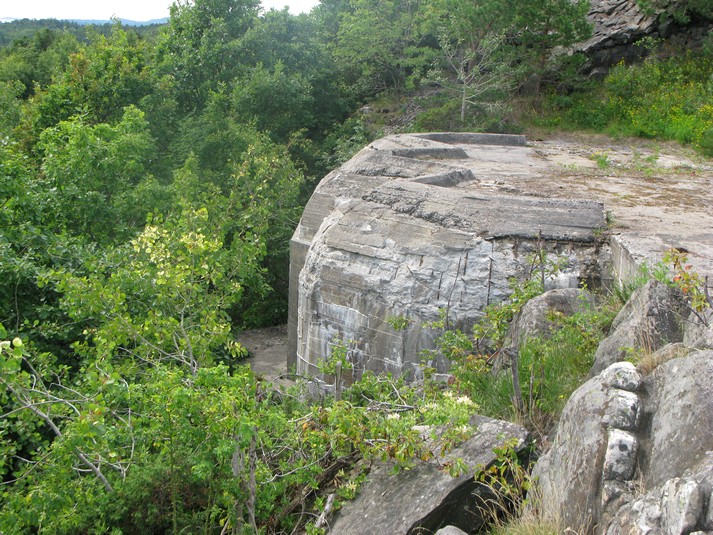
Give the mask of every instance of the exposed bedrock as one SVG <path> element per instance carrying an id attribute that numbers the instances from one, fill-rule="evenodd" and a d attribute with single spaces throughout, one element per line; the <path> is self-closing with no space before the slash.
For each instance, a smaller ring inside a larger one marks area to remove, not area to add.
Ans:
<path id="1" fill-rule="evenodd" d="M 678 315 L 679 328 L 667 332 L 670 343 L 661 347 L 661 327 L 671 325 L 671 311 L 679 307 L 658 283 L 649 283 L 635 292 L 625 306 L 609 337 L 600 344 L 597 353 L 603 363 L 612 363 L 576 390 L 569 399 L 562 413 L 548 451 L 537 460 L 532 476 L 538 487 L 530 506 L 560 522 L 562 530 L 605 535 L 633 534 L 688 535 L 713 533 L 713 434 L 713 353 L 710 349 L 710 336 L 713 331 L 710 315 Z M 641 356 L 638 366 L 622 360 L 628 356 L 620 351 L 619 344 L 626 344 Z M 633 333 L 628 340 L 622 337 L 621 330 Z M 662 297 L 669 304 L 662 307 Z"/>
<path id="2" fill-rule="evenodd" d="M 709 534 L 713 528 L 713 504 L 710 499 L 713 482 L 713 440 L 710 430 L 713 425 L 713 374 L 713 355 L 712 351 L 689 348 L 678 357 L 661 364 L 649 376 L 643 376 L 628 362 L 617 362 L 584 384 L 570 398 L 563 412 L 550 450 L 540 458 L 532 474 L 538 485 L 538 502 L 547 506 L 546 513 L 560 520 L 562 525 L 579 533 L 688 535 L 694 533 Z"/>
<path id="3" fill-rule="evenodd" d="M 296 356 L 297 373 L 317 374 L 317 365 L 330 354 L 331 348 L 339 339 L 347 344 L 357 377 L 366 369 L 418 377 L 421 350 L 433 347 L 433 331 L 426 326 L 445 311 L 455 326 L 469 329 L 489 303 L 501 301 L 510 293 L 509 279 L 524 277 L 532 264 L 531 254 L 543 247 L 550 257 L 566 258 L 566 266 L 552 283 L 552 287 L 576 287 L 582 280 L 599 280 L 600 237 L 606 224 L 602 202 L 540 197 L 529 194 L 513 194 L 490 187 L 502 176 L 524 176 L 543 166 L 520 136 L 468 134 L 393 135 L 373 143 L 321 182 L 307 206 L 292 241 L 290 325 L 290 354 Z M 393 317 L 404 319 L 405 329 L 394 329 Z M 448 363 L 432 362 L 435 367 L 444 370 Z"/>
<path id="4" fill-rule="evenodd" d="M 457 477 L 453 477 L 433 463 L 420 463 L 409 469 L 394 473 L 393 462 L 374 462 L 367 479 L 355 500 L 345 503 L 331 524 L 330 534 L 349 535 L 378 534 L 423 535 L 438 533 L 453 535 L 479 533 L 487 526 L 497 498 L 488 486 L 475 481 L 476 467 L 487 467 L 498 461 L 494 450 L 510 443 L 517 454 L 525 455 L 528 444 L 528 431 L 517 424 L 474 415 L 470 424 L 478 429 L 472 437 L 459 445 L 444 457 L 437 460 L 442 463 L 458 458 L 470 468 L 467 472 Z"/>
<path id="5" fill-rule="evenodd" d="M 604 74 L 610 68 L 622 61 L 629 63 L 639 60 L 645 55 L 645 48 L 638 43 L 644 38 L 649 37 L 657 39 L 665 38 L 672 44 L 683 50 L 700 48 L 711 29 L 711 24 L 704 21 L 695 21 L 690 24 L 681 26 L 675 23 L 673 17 L 662 15 L 668 9 L 670 13 L 676 10 L 675 6 L 683 2 L 675 0 L 666 3 L 666 8 L 655 7 L 650 11 L 643 7 L 643 3 L 636 0 L 591 0 L 588 19 L 592 26 L 592 36 L 588 40 L 573 46 L 574 50 L 585 52 L 588 59 L 587 70 L 593 74 Z"/>

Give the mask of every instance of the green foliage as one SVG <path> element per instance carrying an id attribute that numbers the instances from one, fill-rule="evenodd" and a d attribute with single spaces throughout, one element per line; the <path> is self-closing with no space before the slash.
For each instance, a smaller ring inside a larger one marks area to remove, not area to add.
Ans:
<path id="1" fill-rule="evenodd" d="M 363 118 L 356 117 L 352 117 L 340 124 L 335 126 L 327 136 L 324 144 L 325 152 L 327 153 L 325 165 L 326 169 L 331 169 L 335 168 L 349 160 L 360 150 L 373 141 L 373 135 L 369 130 Z"/>
<path id="2" fill-rule="evenodd" d="M 531 480 L 526 448 L 522 455 L 518 454 L 519 445 L 517 439 L 510 439 L 503 444 L 493 449 L 496 456 L 495 460 L 488 466 L 476 466 L 475 480 L 486 487 L 489 495 L 487 501 L 481 500 L 475 504 L 482 516 L 487 520 L 489 525 L 498 525 L 502 523 L 501 517 L 517 518 L 522 515 L 528 502 L 526 496 L 533 486 Z M 521 460 L 521 456 L 526 458 Z"/>
<path id="3" fill-rule="evenodd" d="M 121 121 L 115 126 L 102 123 L 94 126 L 87 124 L 82 117 L 74 117 L 42 132 L 38 148 L 43 154 L 42 167 L 45 183 L 50 189 L 53 202 L 53 212 L 50 216 L 58 228 L 78 235 L 89 236 L 96 242 L 103 243 L 120 241 L 137 228 L 130 226 L 129 222 L 143 224 L 147 213 L 133 214 L 134 208 L 124 201 L 125 195 L 145 178 L 145 165 L 153 149 L 152 142 L 143 113 L 134 107 L 125 108 Z"/>
<path id="4" fill-rule="evenodd" d="M 121 117 L 124 107 L 138 104 L 140 100 L 154 90 L 155 81 L 149 65 L 150 53 L 148 42 L 139 39 L 135 33 L 123 30 L 120 24 L 116 23 L 109 37 L 90 32 L 91 44 L 71 56 L 70 65 L 65 75 L 65 81 L 85 107 L 93 121 L 98 123 L 118 121 Z"/>
<path id="5" fill-rule="evenodd" d="M 141 380 L 128 381 L 126 362 L 113 365 L 100 357 L 82 369 L 81 379 L 73 382 L 66 374 L 58 375 L 51 359 L 27 352 L 21 340 L 0 343 L 0 381 L 7 390 L 2 402 L 13 401 L 15 407 L 6 414 L 0 439 L 5 461 L 14 460 L 12 492 L 4 493 L 0 530 L 12 532 L 103 531 L 110 527 L 129 533 L 149 529 L 162 532 L 211 531 L 227 526 L 272 532 L 293 529 L 303 519 L 302 508 L 320 507 L 313 494 L 318 488 L 334 484 L 345 489 L 347 498 L 360 479 L 358 473 L 344 481 L 346 469 L 359 457 L 393 459 L 399 468 L 420 461 L 436 463 L 455 474 L 466 468 L 456 459 L 444 461 L 442 455 L 471 432 L 467 423 L 475 407 L 469 398 L 436 389 L 413 389 L 391 379 L 370 374 L 347 390 L 342 401 L 326 400 L 320 405 L 309 406 L 294 396 L 285 397 L 257 380 L 247 368 L 204 365 L 195 371 L 168 363 L 135 362 L 142 369 Z M 31 464 L 16 457 L 18 441 L 9 439 L 24 434 L 36 437 L 37 460 Z M 43 425 L 53 429 L 56 436 L 52 443 L 39 441 Z M 427 442 L 415 425 L 432 426 Z M 0 329 L 3 341 L 7 331 Z"/>
<path id="6" fill-rule="evenodd" d="M 349 349 L 348 344 L 339 338 L 333 338 L 330 342 L 331 351 L 329 357 L 319 364 L 319 368 L 321 373 L 330 375 L 334 375 L 337 371 L 337 369 L 344 370 L 350 370 L 353 366 L 348 357 Z"/>
<path id="7" fill-rule="evenodd" d="M 181 0 L 171 6 L 169 23 L 162 35 L 157 47 L 157 66 L 160 73 L 172 77 L 176 85 L 178 108 L 183 112 L 190 112 L 200 109 L 205 103 L 211 90 L 221 83 L 226 83 L 234 79 L 241 64 L 239 40 L 256 21 L 259 4 L 259 0 L 199 0 L 191 2 Z"/>
<path id="8" fill-rule="evenodd" d="M 44 28 L 36 31 L 32 36 L 14 41 L 10 47 L 0 51 L 0 81 L 8 82 L 15 81 L 20 84 L 21 90 L 18 95 L 24 99 L 30 97 L 35 91 L 37 87 L 43 87 L 50 84 L 53 77 L 61 75 L 66 69 L 70 60 L 70 55 L 78 50 L 79 45 L 76 39 L 68 33 Z M 2 29 L 7 25 L 3 24 Z"/>
<path id="9" fill-rule="evenodd" d="M 713 128 L 713 109 L 710 104 L 713 93 L 711 78 L 713 71 L 713 60 L 709 55 L 687 52 L 667 59 L 658 59 L 653 55 L 640 65 L 626 65 L 622 63 L 613 68 L 601 86 L 591 85 L 578 92 L 567 95 L 550 94 L 545 103 L 546 110 L 544 121 L 550 125 L 613 131 L 623 134 L 649 138 L 672 139 L 684 144 L 692 144 L 705 153 L 710 149 L 709 131 Z"/>
<path id="10" fill-rule="evenodd" d="M 708 279 L 704 279 L 699 273 L 694 270 L 692 265 L 688 264 L 688 253 L 676 249 L 670 249 L 664 255 L 663 260 L 664 264 L 670 264 L 670 268 L 672 273 L 672 279 L 667 283 L 681 291 L 688 303 L 691 309 L 702 318 L 705 318 L 702 314 L 706 308 L 713 307 L 713 304 L 708 294 Z"/>
<path id="11" fill-rule="evenodd" d="M 9 136 L 12 130 L 19 121 L 21 112 L 21 107 L 19 98 L 23 90 L 22 83 L 18 80 L 0 81 L 0 136 L 5 137 Z"/>
<path id="12" fill-rule="evenodd" d="M 462 103 L 446 94 L 442 94 L 424 100 L 423 105 L 425 109 L 416 116 L 411 130 L 416 132 L 429 131 L 473 131 L 493 133 L 517 133 L 521 131 L 520 127 L 511 117 L 511 109 L 506 103 L 497 101 L 472 103 L 467 103 L 463 119 L 461 119 Z"/>
<path id="13" fill-rule="evenodd" d="M 713 20 L 713 8 L 707 0 L 684 0 L 676 2 L 668 2 L 664 0 L 637 0 L 637 2 L 646 14 L 658 14 L 660 21 L 672 20 L 678 24 L 689 24 L 693 18 L 701 18 L 709 20 Z"/>
<path id="14" fill-rule="evenodd" d="M 713 158 L 713 126 L 712 126 L 702 131 L 699 143 L 698 144 L 702 154 L 709 158 Z"/>
<path id="15" fill-rule="evenodd" d="M 521 418 L 541 431 L 545 431 L 562 409 L 569 396 L 587 377 L 597 345 L 604 337 L 618 308 L 607 302 L 603 307 L 579 312 L 569 317 L 555 315 L 550 318 L 553 327 L 551 337 L 530 339 L 521 347 L 518 356 L 518 370 L 523 406 L 520 410 L 515 406 L 512 377 L 507 373 L 492 374 L 492 365 L 496 358 L 503 358 L 503 352 L 493 355 L 476 351 L 476 344 L 472 339 L 458 332 L 445 336 L 439 341 L 453 360 L 452 372 L 455 378 L 455 387 L 468 394 L 481 408 L 485 414 L 501 418 Z"/>
<path id="16" fill-rule="evenodd" d="M 294 17 L 284 10 L 260 15 L 257 0 L 180 0 L 171 9 L 171 21 L 153 41 L 115 23 L 78 37 L 75 26 L 46 23 L 47 30 L 29 34 L 27 21 L 1 27 L 16 40 L 0 52 L 0 323 L 0 470 L 2 477 L 0 531 L 9 533 L 228 532 L 283 533 L 297 531 L 325 506 L 318 493 L 333 488 L 341 500 L 353 497 L 362 475 L 351 467 L 357 459 L 392 459 L 399 470 L 424 461 L 456 475 L 465 469 L 462 462 L 442 455 L 470 433 L 469 417 L 478 406 L 491 415 L 512 414 L 512 383 L 491 375 L 492 353 L 502 346 L 506 325 L 556 268 L 541 251 L 531 259 L 527 283 L 514 286 L 510 300 L 490 308 L 472 335 L 449 330 L 445 316 L 439 324 L 441 353 L 454 363 L 455 390 L 427 383 L 419 388 L 367 373 L 362 380 L 312 405 L 301 388 L 276 390 L 239 365 L 244 352 L 235 341 L 235 328 L 283 322 L 286 310 L 289 239 L 314 180 L 364 146 L 379 129 L 360 116 L 344 120 L 363 100 L 389 88 L 401 108 L 400 92 L 417 86 L 430 68 L 452 67 L 441 79 L 471 100 L 462 119 L 462 100 L 442 100 L 418 121 L 421 126 L 507 131 L 513 127 L 503 119 L 508 89 L 528 75 L 552 72 L 548 51 L 581 34 L 581 3 L 511 2 L 324 0 L 312 14 Z M 601 94 L 603 126 L 633 116 L 644 135 L 661 135 L 641 103 L 669 106 L 666 134 L 708 147 L 710 62 L 686 58 L 680 65 L 646 65 L 636 74 L 617 70 Z M 531 342 L 520 356 L 519 377 L 529 419 L 556 409 L 598 335 L 599 318 L 584 316 L 564 320 L 561 338 Z M 580 121 L 599 117 L 573 95 L 557 105 L 568 110 L 576 100 Z M 335 340 L 332 361 L 350 367 L 347 344 Z M 551 375 L 571 366 L 568 358 L 578 362 L 558 390 Z M 408 317 L 387 319 L 396 332 L 409 328 Z M 686 289 L 693 283 L 682 260 L 678 282 Z M 503 85 L 483 79 L 509 70 Z M 671 82 L 670 96 L 656 97 Z"/>
<path id="17" fill-rule="evenodd" d="M 236 111 L 236 119 L 242 123 L 254 122 L 259 129 L 270 132 L 274 140 L 284 142 L 288 141 L 290 134 L 301 129 L 310 129 L 314 123 L 314 117 L 312 113 L 314 106 L 311 93 L 311 84 L 300 74 L 287 74 L 282 63 L 279 59 L 270 72 L 259 63 L 245 78 L 242 84 L 235 87 L 232 94 L 233 106 Z"/>
<path id="18" fill-rule="evenodd" d="M 591 368 L 595 351 L 599 343 L 605 336 L 618 308 L 606 302 L 602 307 L 575 313 L 568 317 L 553 315 L 550 319 L 555 327 L 551 337 L 528 340 L 520 350 L 520 377 L 528 420 L 545 429 L 552 423 L 552 419 L 560 413 L 571 393 L 583 383 Z"/>
<path id="19" fill-rule="evenodd" d="M 394 330 L 399 331 L 403 331 L 409 328 L 410 323 L 411 325 L 412 320 L 406 316 L 402 315 L 396 316 L 391 316 L 387 318 L 387 322 Z"/>
<path id="20" fill-rule="evenodd" d="M 388 0 L 377 2 L 370 0 L 352 0 L 349 5 L 351 9 L 343 11 L 340 16 L 336 42 L 333 50 L 336 58 L 354 69 L 352 82 L 357 93 L 361 95 L 374 95 L 388 90 L 401 91 L 409 85 L 413 85 L 423 74 L 434 55 L 435 51 L 424 38 L 421 30 L 424 15 L 422 10 L 429 4 L 420 0 L 408 0 L 404 1 Z"/>
<path id="21" fill-rule="evenodd" d="M 148 225 L 140 235 L 105 258 L 92 259 L 86 275 L 80 276 L 68 272 L 55 274 L 58 291 L 63 294 L 62 304 L 72 318 L 84 324 L 87 341 L 77 345 L 77 351 L 103 359 L 114 355 L 136 361 L 158 363 L 172 360 L 186 366 L 194 373 L 203 365 L 213 363 L 213 350 L 224 346 L 231 352 L 239 351 L 229 335 L 231 326 L 227 310 L 238 302 L 242 292 L 240 280 L 252 276 L 263 250 L 259 243 L 234 239 L 231 248 L 225 248 L 219 234 L 212 229 L 207 210 L 185 211 L 179 218 L 157 225 Z"/>
<path id="22" fill-rule="evenodd" d="M 512 16 L 512 6 L 507 2 L 490 1 L 480 2 L 466 2 L 458 0 L 443 0 L 432 5 L 433 16 L 436 20 L 436 29 L 443 58 L 436 63 L 436 68 L 429 73 L 429 77 L 447 90 L 455 94 L 460 104 L 460 122 L 465 123 L 467 107 L 485 101 L 491 101 L 500 99 L 514 88 L 516 80 L 516 70 L 507 37 L 515 22 Z M 451 76 L 455 76 L 455 80 L 451 80 Z"/>
<path id="23" fill-rule="evenodd" d="M 551 53 L 556 47 L 568 47 L 576 43 L 584 41 L 590 37 L 592 32 L 592 26 L 587 17 L 590 9 L 590 2 L 586 0 L 536 0 L 516 3 L 516 27 L 520 41 L 518 51 L 530 65 L 530 73 L 536 76 L 535 94 L 539 93 L 542 78 L 546 73 L 550 65 L 556 66 L 557 59 L 550 59 Z"/>
<path id="24" fill-rule="evenodd" d="M 609 159 L 609 155 L 605 152 L 596 152 L 589 157 L 595 161 L 600 169 L 607 169 L 611 164 Z"/>

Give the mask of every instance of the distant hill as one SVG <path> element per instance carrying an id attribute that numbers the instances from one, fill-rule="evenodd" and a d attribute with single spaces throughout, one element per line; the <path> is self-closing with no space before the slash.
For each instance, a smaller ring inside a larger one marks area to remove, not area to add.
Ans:
<path id="1" fill-rule="evenodd" d="M 92 26 L 98 32 L 105 35 L 109 34 L 114 23 L 112 20 L 80 20 L 36 19 L 19 19 L 1 18 L 0 23 L 0 47 L 9 46 L 14 40 L 31 38 L 39 30 L 46 29 L 56 31 L 67 31 L 73 34 L 81 41 L 86 40 L 86 30 L 88 26 Z M 168 18 L 145 21 L 134 21 L 126 19 L 118 19 L 124 27 L 132 27 L 140 35 L 148 35 L 154 33 L 158 26 L 168 23 Z"/>
<path id="2" fill-rule="evenodd" d="M 169 19 L 167 18 L 155 19 L 147 21 L 137 21 L 121 18 L 117 19 L 123 26 L 146 26 L 151 25 L 166 24 Z M 68 21 L 82 25 L 99 25 L 112 24 L 113 20 L 101 20 L 79 19 L 70 19 Z"/>
<path id="3" fill-rule="evenodd" d="M 0 18 L 0 23 L 12 23 L 18 21 L 25 21 L 41 23 L 48 21 L 55 21 L 58 23 L 69 22 L 81 25 L 99 25 L 112 24 L 113 20 L 89 19 L 21 19 L 9 18 Z M 146 21 L 136 21 L 128 19 L 118 18 L 122 25 L 129 26 L 141 26 L 165 24 L 169 21 L 168 17 L 157 19 L 153 19 Z"/>

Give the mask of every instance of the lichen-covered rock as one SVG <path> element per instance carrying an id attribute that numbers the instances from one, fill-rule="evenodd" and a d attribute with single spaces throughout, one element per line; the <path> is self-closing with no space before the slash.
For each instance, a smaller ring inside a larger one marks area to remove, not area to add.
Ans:
<path id="1" fill-rule="evenodd" d="M 538 462 L 533 473 L 538 478 L 542 502 L 554 507 L 554 511 L 565 523 L 565 527 L 610 535 L 631 534 L 689 535 L 695 532 L 707 533 L 713 528 L 713 432 L 713 350 L 694 352 L 663 362 L 643 378 L 628 361 L 614 364 L 579 388 L 568 402 L 560 420 L 551 449 Z"/>
<path id="2" fill-rule="evenodd" d="M 642 379 L 641 375 L 631 363 L 627 362 L 620 362 L 611 365 L 605 370 L 601 374 L 603 382 L 613 388 L 631 392 L 636 392 L 640 388 Z"/>
<path id="3" fill-rule="evenodd" d="M 702 483 L 695 478 L 673 478 L 661 485 L 645 491 L 643 495 L 629 497 L 629 501 L 620 507 L 611 521 L 601 532 L 610 535 L 617 535 L 622 533 L 633 534 L 691 535 L 695 532 L 706 533 L 697 529 L 706 527 L 705 496 Z"/>
<path id="4" fill-rule="evenodd" d="M 639 396 L 630 391 L 616 389 L 612 394 L 607 411 L 608 415 L 608 419 L 607 423 L 611 427 L 625 431 L 635 431 L 639 428 L 642 412 L 642 405 Z"/>
<path id="5" fill-rule="evenodd" d="M 698 349 L 713 349 L 713 313 L 710 309 L 698 314 L 691 313 L 685 325 L 683 340 L 683 344 L 687 347 Z"/>
<path id="6" fill-rule="evenodd" d="M 699 485 L 694 481 L 685 481 L 675 478 L 667 482 L 663 487 L 662 504 L 662 518 L 661 527 L 665 533 L 684 534 L 691 532 L 698 524 L 701 517 L 703 505 L 703 496 Z"/>
<path id="7" fill-rule="evenodd" d="M 667 344 L 682 341 L 684 324 L 689 312 L 683 299 L 672 289 L 653 279 L 634 292 L 629 300 L 617 315 L 612 325 L 609 336 L 601 342 L 596 352 L 591 375 L 598 374 L 610 365 L 624 360 L 633 352 L 653 352 Z"/>
<path id="8" fill-rule="evenodd" d="M 466 535 L 468 534 L 464 531 L 454 526 L 447 526 L 443 528 L 438 530 L 435 535 Z"/>
<path id="9" fill-rule="evenodd" d="M 636 437 L 631 433 L 615 428 L 610 428 L 608 435 L 607 446 L 602 473 L 604 480 L 609 480 L 626 481 L 631 479 L 634 473 L 636 466 L 636 456 L 638 449 L 638 442 Z"/>
<path id="10" fill-rule="evenodd" d="M 713 350 L 693 352 L 687 356 L 669 361 L 656 368 L 648 379 L 646 388 L 649 393 L 646 410 L 650 415 L 650 436 L 647 442 L 649 451 L 644 466 L 645 483 L 647 487 L 657 486 L 672 478 L 681 476 L 686 472 L 708 463 L 713 464 Z"/>

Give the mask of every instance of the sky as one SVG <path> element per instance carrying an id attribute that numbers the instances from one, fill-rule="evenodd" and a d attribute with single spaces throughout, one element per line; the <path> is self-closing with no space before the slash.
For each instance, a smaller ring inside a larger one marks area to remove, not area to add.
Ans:
<path id="1" fill-rule="evenodd" d="M 170 7 L 174 0 L 0 0 L 0 19 L 15 18 L 31 18 L 38 19 L 43 18 L 105 20 L 115 16 L 119 18 L 138 21 L 143 21 L 168 17 Z M 281 9 L 286 6 L 290 7 L 290 12 L 294 14 L 306 12 L 319 3 L 319 0 L 262 0 L 263 7 L 267 9 L 274 8 Z"/>

